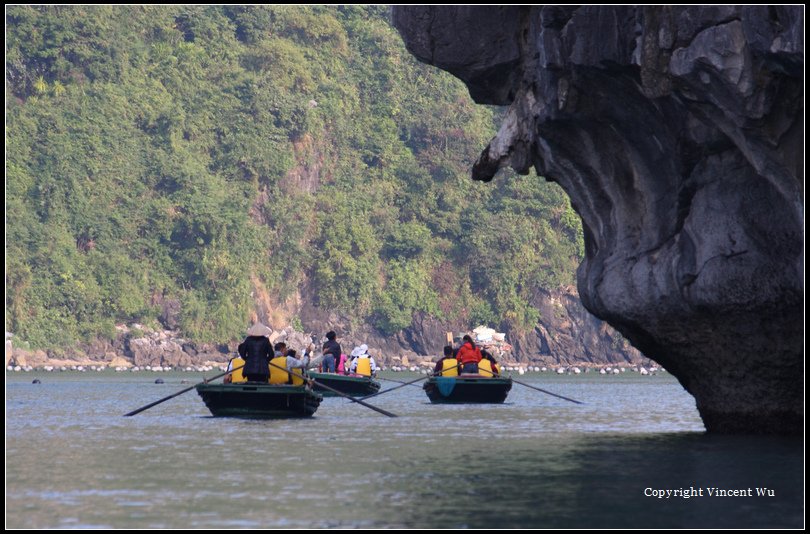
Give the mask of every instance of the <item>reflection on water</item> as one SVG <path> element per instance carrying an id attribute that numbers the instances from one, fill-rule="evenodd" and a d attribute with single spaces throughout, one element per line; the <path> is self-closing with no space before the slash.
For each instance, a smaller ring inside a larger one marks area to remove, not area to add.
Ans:
<path id="1" fill-rule="evenodd" d="M 153 375 L 60 375 L 44 375 L 42 385 L 31 385 L 32 375 L 6 377 L 6 523 L 10 528 L 170 528 L 395 527 L 439 528 L 674 527 L 797 527 L 803 525 L 803 443 L 790 439 L 705 436 L 692 400 L 671 377 L 617 376 L 521 377 L 537 386 L 586 402 L 576 405 L 515 385 L 505 406 L 431 406 L 420 389 L 407 387 L 373 399 L 374 404 L 401 415 L 392 420 L 341 399 L 325 399 L 315 418 L 306 420 L 258 421 L 211 418 L 193 391 L 129 419 L 120 415 L 182 388 L 179 380 L 197 375 L 168 375 L 167 384 L 155 386 Z M 692 488 L 770 488 L 775 497 L 645 498 L 644 490 Z"/>
<path id="2" fill-rule="evenodd" d="M 403 462 L 403 470 L 414 474 L 404 480 L 408 502 L 401 507 L 403 517 L 409 517 L 409 510 L 419 510 L 419 516 L 401 523 L 419 527 L 544 528 L 588 527 L 599 528 L 699 528 L 801 526 L 803 514 L 801 443 L 792 439 L 715 437 L 692 433 L 673 434 L 557 436 L 534 448 L 518 447 L 497 459 L 484 455 L 470 456 L 466 462 L 458 463 L 453 455 L 438 454 L 416 463 Z M 703 498 L 672 497 L 668 500 L 645 496 L 645 489 L 677 489 L 690 487 L 731 489 L 770 488 L 776 497 L 708 497 L 705 488 Z M 458 514 L 446 514 L 447 505 L 457 506 Z"/>

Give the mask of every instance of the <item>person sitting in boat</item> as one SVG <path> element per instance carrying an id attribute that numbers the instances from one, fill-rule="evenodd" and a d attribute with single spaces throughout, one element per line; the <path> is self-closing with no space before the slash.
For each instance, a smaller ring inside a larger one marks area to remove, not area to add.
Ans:
<path id="1" fill-rule="evenodd" d="M 363 344 L 358 349 L 358 356 L 352 362 L 350 366 L 350 371 L 351 373 L 369 377 L 376 376 L 379 369 L 372 356 L 367 352 L 368 348 L 367 345 Z"/>
<path id="2" fill-rule="evenodd" d="M 456 358 L 461 366 L 461 374 L 478 374 L 478 364 L 482 358 L 481 351 L 474 343 L 470 335 L 465 335 L 463 338 L 463 342 L 457 353 Z"/>
<path id="3" fill-rule="evenodd" d="M 454 350 L 452 346 L 448 345 L 443 348 L 443 356 L 436 364 L 434 371 L 434 376 L 458 376 L 458 362 L 454 354 Z"/>
<path id="4" fill-rule="evenodd" d="M 247 337 L 238 347 L 238 352 L 240 356 L 245 362 L 243 373 L 244 377 L 250 382 L 267 382 L 269 378 L 269 363 L 273 356 L 273 348 L 267 336 L 271 333 L 268 327 L 260 323 L 255 323 L 247 332 Z"/>
<path id="5" fill-rule="evenodd" d="M 338 374 L 344 374 L 342 375 L 348 374 L 348 367 L 349 369 L 348 360 L 348 355 L 341 353 L 338 364 L 337 365 L 336 370 Z"/>
<path id="6" fill-rule="evenodd" d="M 336 369 L 336 365 L 339 360 L 342 350 L 336 339 L 336 334 L 333 330 L 326 334 L 326 341 L 323 346 L 323 351 L 324 358 L 322 364 L 322 368 L 323 372 L 334 373 Z"/>
<path id="7" fill-rule="evenodd" d="M 304 371 L 309 367 L 310 361 L 310 355 L 312 351 L 312 344 L 304 352 L 302 359 L 297 359 L 297 352 L 293 349 L 286 350 L 284 355 L 273 358 L 270 363 L 270 375 L 269 382 L 272 384 L 283 384 L 302 385 L 304 382 Z M 292 371 L 299 368 L 302 371 Z"/>
<path id="8" fill-rule="evenodd" d="M 285 342 L 279 342 L 275 344 L 274 349 L 274 356 L 277 357 L 285 356 L 287 351 L 287 347 Z"/>
<path id="9" fill-rule="evenodd" d="M 310 357 L 312 350 L 311 344 L 308 348 L 304 349 L 303 355 L 301 359 L 296 358 L 298 352 L 293 349 L 289 349 L 286 354 L 286 365 L 288 372 L 294 369 L 298 369 L 302 370 L 298 374 L 303 374 L 308 368 L 310 361 Z"/>
<path id="10" fill-rule="evenodd" d="M 225 384 L 246 382 L 246 379 L 243 374 L 245 362 L 238 354 L 237 356 L 229 360 L 227 367 L 228 374 L 224 377 L 223 382 Z"/>
<path id="11" fill-rule="evenodd" d="M 349 374 L 350 370 L 363 351 L 360 346 L 356 346 L 351 352 L 348 356 L 345 365 L 345 370 L 346 374 Z"/>
<path id="12" fill-rule="evenodd" d="M 482 360 L 479 363 L 479 374 L 486 376 L 499 376 L 500 373 L 497 364 L 497 362 L 491 353 L 485 349 L 481 349 Z"/>

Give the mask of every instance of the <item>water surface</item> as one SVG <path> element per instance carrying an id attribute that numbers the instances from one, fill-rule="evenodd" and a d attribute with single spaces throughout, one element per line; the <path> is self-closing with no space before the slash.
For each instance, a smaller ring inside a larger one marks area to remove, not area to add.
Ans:
<path id="1" fill-rule="evenodd" d="M 692 399 L 671 376 L 523 375 L 520 380 L 586 403 L 579 406 L 515 384 L 505 405 L 430 405 L 420 388 L 406 387 L 369 401 L 401 416 L 393 420 L 339 398 L 326 398 L 314 418 L 305 420 L 259 421 L 212 418 L 194 390 L 128 419 L 121 414 L 182 389 L 181 380 L 200 381 L 200 374 L 161 374 L 166 384 L 154 384 L 155 374 L 106 373 L 6 374 L 6 526 L 10 528 L 268 528 L 291 527 L 529 528 L 798 527 L 803 525 L 803 444 L 795 439 L 706 436 Z M 647 490 L 691 488 L 772 489 L 775 497 L 708 497 L 660 499 L 643 495 Z M 402 380 L 417 376 L 400 373 L 387 375 Z M 43 384 L 30 384 L 36 375 Z"/>

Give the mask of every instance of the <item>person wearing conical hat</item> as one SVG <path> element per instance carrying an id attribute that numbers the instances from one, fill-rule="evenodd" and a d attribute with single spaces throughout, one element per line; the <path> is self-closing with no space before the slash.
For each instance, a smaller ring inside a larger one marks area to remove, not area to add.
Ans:
<path id="1" fill-rule="evenodd" d="M 261 323 L 255 323 L 247 332 L 247 336 L 244 342 L 238 346 L 238 353 L 246 362 L 244 368 L 243 373 L 249 382 L 260 382 L 267 383 L 269 379 L 269 362 L 273 358 L 274 354 L 273 348 L 267 336 L 271 333 L 270 329 Z"/>

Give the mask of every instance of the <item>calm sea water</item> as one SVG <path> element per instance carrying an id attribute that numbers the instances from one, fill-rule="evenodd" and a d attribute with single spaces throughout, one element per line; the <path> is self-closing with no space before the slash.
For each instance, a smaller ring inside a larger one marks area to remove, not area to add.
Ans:
<path id="1" fill-rule="evenodd" d="M 6 374 L 6 527 L 11 528 L 228 528 L 409 527 L 413 528 L 702 527 L 801 527 L 804 523 L 803 441 L 797 439 L 706 436 L 692 399 L 671 376 L 523 375 L 521 380 L 586 403 L 579 406 L 515 384 L 505 405 L 459 406 L 430 405 L 421 389 L 406 387 L 369 401 L 401 416 L 393 420 L 339 398 L 326 398 L 314 418 L 305 420 L 259 421 L 212 418 L 194 390 L 131 418 L 121 414 L 187 387 L 180 380 L 201 381 L 200 374 L 162 374 L 165 385 L 153 384 L 157 375 L 104 373 Z M 659 499 L 645 495 L 645 491 L 703 487 L 704 497 Z M 708 497 L 706 488 L 741 490 L 768 488 L 774 497 Z M 401 380 L 416 376 L 401 373 L 386 375 Z"/>

